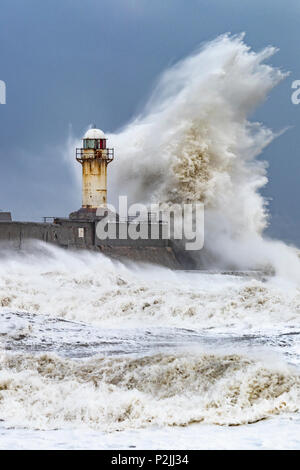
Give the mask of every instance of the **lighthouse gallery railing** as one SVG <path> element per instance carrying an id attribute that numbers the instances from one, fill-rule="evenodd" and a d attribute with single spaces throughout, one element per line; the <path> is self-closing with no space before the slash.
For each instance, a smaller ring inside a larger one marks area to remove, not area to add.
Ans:
<path id="1" fill-rule="evenodd" d="M 114 149 L 97 149 L 93 151 L 90 151 L 90 152 L 85 149 L 81 148 L 76 148 L 76 160 L 80 162 L 81 164 L 83 161 L 90 160 L 99 159 L 104 160 L 108 163 L 110 163 L 114 158 Z"/>

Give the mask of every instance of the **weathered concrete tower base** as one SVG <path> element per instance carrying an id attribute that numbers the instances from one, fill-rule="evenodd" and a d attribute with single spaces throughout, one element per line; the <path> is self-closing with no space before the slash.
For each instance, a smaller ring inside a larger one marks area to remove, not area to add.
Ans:
<path id="1" fill-rule="evenodd" d="M 69 214 L 69 219 L 72 220 L 94 221 L 97 219 L 97 209 L 93 209 L 81 208 L 77 211 L 75 211 Z"/>

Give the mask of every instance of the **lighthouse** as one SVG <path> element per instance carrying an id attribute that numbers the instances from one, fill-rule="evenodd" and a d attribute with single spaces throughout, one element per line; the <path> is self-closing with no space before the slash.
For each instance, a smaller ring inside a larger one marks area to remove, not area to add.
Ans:
<path id="1" fill-rule="evenodd" d="M 83 148 L 76 148 L 76 159 L 82 166 L 82 209 L 93 212 L 99 207 L 106 206 L 107 200 L 107 166 L 114 158 L 114 149 L 109 149 L 106 144 L 107 138 L 102 130 L 95 128 L 90 128 L 85 134 L 83 138 Z"/>

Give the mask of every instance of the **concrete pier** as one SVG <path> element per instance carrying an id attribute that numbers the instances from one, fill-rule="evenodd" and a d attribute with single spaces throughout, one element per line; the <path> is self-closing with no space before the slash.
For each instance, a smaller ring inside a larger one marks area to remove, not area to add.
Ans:
<path id="1" fill-rule="evenodd" d="M 102 240 L 98 239 L 96 235 L 96 225 L 97 221 L 90 221 L 66 219 L 57 218 L 53 223 L 19 222 L 6 221 L 0 222 L 0 245 L 14 250 L 20 250 L 26 248 L 26 243 L 30 240 L 38 240 L 68 249 L 82 249 L 98 251 L 112 258 L 122 260 L 129 260 L 157 264 L 168 267 L 172 269 L 179 269 L 183 266 L 181 261 L 175 253 L 172 246 L 171 240 L 162 238 L 153 240 L 110 239 Z"/>

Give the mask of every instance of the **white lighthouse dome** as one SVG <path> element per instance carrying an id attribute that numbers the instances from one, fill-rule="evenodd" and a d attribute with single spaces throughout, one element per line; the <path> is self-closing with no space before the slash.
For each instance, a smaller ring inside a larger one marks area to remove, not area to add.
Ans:
<path id="1" fill-rule="evenodd" d="M 102 130 L 94 128 L 90 128 L 85 134 L 83 138 L 86 139 L 104 139 L 106 138 L 104 133 Z"/>

